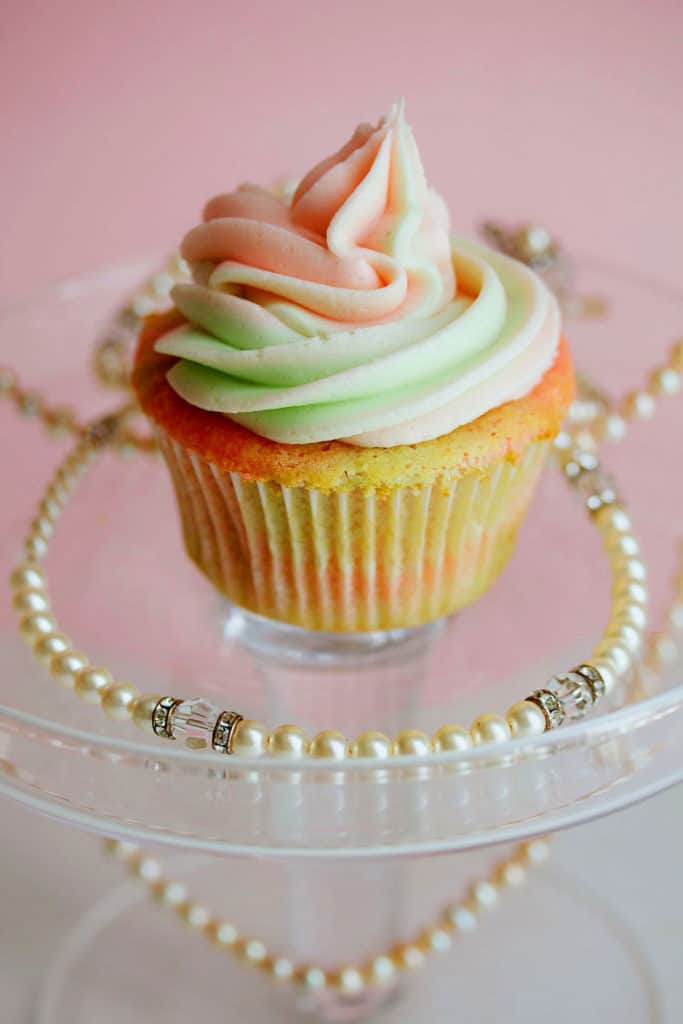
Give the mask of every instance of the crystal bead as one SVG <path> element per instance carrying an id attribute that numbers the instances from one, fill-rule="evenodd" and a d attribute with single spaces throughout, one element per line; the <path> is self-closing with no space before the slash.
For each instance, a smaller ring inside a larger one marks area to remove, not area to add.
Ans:
<path id="1" fill-rule="evenodd" d="M 582 718 L 592 706 L 595 701 L 590 683 L 586 677 L 575 670 L 566 673 L 556 674 L 547 685 L 547 689 L 556 695 L 560 703 L 565 716 L 570 720 Z"/>
<path id="2" fill-rule="evenodd" d="M 221 712 L 219 708 L 200 697 L 195 697 L 182 702 L 176 706 L 172 714 L 170 726 L 173 738 L 182 740 L 189 747 L 193 749 L 202 749 L 211 748 L 213 735 L 217 720 Z"/>

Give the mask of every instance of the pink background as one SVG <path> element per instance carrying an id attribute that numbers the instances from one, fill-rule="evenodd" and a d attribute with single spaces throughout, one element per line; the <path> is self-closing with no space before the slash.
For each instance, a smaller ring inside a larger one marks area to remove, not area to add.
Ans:
<path id="1" fill-rule="evenodd" d="M 329 3 L 311 2 L 116 2 L 5 0 L 2 6 L 0 76 L 3 169 L 0 298 L 20 294 L 47 279 L 173 244 L 194 221 L 205 197 L 249 177 L 266 182 L 283 173 L 297 174 L 342 142 L 360 119 L 374 119 L 403 93 L 430 178 L 448 199 L 456 228 L 467 230 L 485 214 L 544 218 L 573 248 L 652 267 L 675 282 L 680 272 L 683 232 L 681 109 L 683 105 L 683 8 L 678 0 L 602 0 L 572 3 L 504 2 L 473 4 L 427 0 Z"/>
<path id="2" fill-rule="evenodd" d="M 248 178 L 267 182 L 284 173 L 298 174 L 342 142 L 360 119 L 375 119 L 402 93 L 430 176 L 449 202 L 455 227 L 468 232 L 483 216 L 543 219 L 575 252 L 586 252 L 658 275 L 679 286 L 683 259 L 683 6 L 680 0 L 497 0 L 466 4 L 451 0 L 363 0 L 287 2 L 183 0 L 1 0 L 0 13 L 0 300 L 29 292 L 47 280 L 174 245 L 196 218 L 206 197 Z M 8 1016 L 21 1017 L 28 992 L 69 922 L 114 876 L 109 866 L 99 868 L 85 839 L 28 817 L 4 805 L 0 867 L 7 895 L 3 909 L 11 941 L 0 960 L 1 986 Z M 590 862 L 592 883 L 616 902 L 642 936 L 657 967 L 675 978 L 680 959 L 680 916 L 671 900 L 677 877 L 665 858 L 681 837 L 670 828 L 681 820 L 679 793 L 563 840 L 567 867 Z M 14 470 L 3 503 L 2 579 L 6 576 L 33 500 L 62 448 L 47 444 L 38 426 L 19 422 L 6 407 L 0 410 L 0 465 Z M 642 457 L 652 435 L 644 428 L 631 477 L 647 545 L 667 556 L 675 503 L 658 463 Z M 571 625 L 586 593 L 585 560 L 578 575 L 562 518 L 555 533 L 559 586 L 549 595 L 548 614 Z M 624 334 L 624 376 L 636 380 L 649 361 L 642 315 Z M 649 322 L 655 358 L 661 357 L 670 324 Z M 59 594 L 83 604 L 78 571 Z M 0 344 L 0 361 L 28 363 L 27 353 Z M 490 597 L 504 624 L 509 591 L 495 589 Z M 4 587 L 0 599 L 0 629 L 11 622 Z M 48 359 L 34 355 L 38 382 L 46 376 Z M 112 512 L 103 507 L 94 524 L 101 531 Z M 126 592 L 119 578 L 111 607 Z M 63 693 L 65 714 L 71 713 L 71 697 Z M 110 607 L 99 628 L 110 629 Z M 453 972 L 453 960 L 443 961 L 442 972 Z M 52 851 L 48 878 L 44 850 Z M 617 456 L 625 464 L 633 448 Z"/>

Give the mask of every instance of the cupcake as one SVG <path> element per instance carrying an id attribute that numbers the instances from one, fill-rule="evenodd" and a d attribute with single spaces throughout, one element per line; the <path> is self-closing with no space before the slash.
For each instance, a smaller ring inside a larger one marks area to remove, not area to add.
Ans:
<path id="1" fill-rule="evenodd" d="M 544 283 L 525 265 L 450 233 L 447 206 L 426 180 L 414 138 L 400 103 L 375 126 L 362 123 L 342 148 L 315 166 L 288 195 L 247 184 L 209 200 L 200 223 L 184 237 L 180 251 L 191 267 L 193 282 L 172 289 L 173 311 L 147 319 L 139 339 L 133 379 L 140 405 L 151 421 L 174 484 L 187 553 L 203 573 L 231 601 L 258 614 L 311 629 L 338 632 L 382 630 L 419 625 L 451 613 L 479 598 L 508 560 L 545 458 L 573 395 L 573 373 L 556 302 Z"/>

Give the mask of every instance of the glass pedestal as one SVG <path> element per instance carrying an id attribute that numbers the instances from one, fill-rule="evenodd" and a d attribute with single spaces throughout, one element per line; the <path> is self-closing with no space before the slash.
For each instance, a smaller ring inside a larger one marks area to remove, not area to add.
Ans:
<path id="1" fill-rule="evenodd" d="M 263 759 L 251 762 L 186 750 L 127 730 L 53 685 L 16 636 L 4 608 L 0 632 L 0 792 L 56 820 L 89 831 L 151 846 L 184 873 L 213 912 L 228 913 L 244 931 L 300 963 L 314 961 L 331 967 L 380 954 L 431 921 L 443 903 L 460 898 L 512 842 L 565 828 L 618 809 L 677 782 L 683 776 L 681 664 L 671 664 L 646 697 L 625 691 L 611 707 L 581 723 L 503 748 L 380 763 L 359 760 L 331 766 Z M 468 722 L 483 711 L 501 711 L 589 653 L 607 613 L 607 573 L 597 543 L 574 499 L 551 467 L 542 483 L 516 553 L 498 585 L 471 610 L 419 631 L 340 640 L 299 633 L 227 608 L 186 560 L 180 546 L 171 489 L 160 461 L 106 456 L 88 478 L 61 525 L 48 563 L 56 607 L 68 633 L 119 678 L 130 679 L 144 692 L 197 694 L 270 723 L 294 720 L 310 732 L 333 727 L 351 735 L 373 727 L 390 733 L 411 726 L 431 732 L 446 721 Z M 613 912 L 570 877 L 545 869 L 414 979 L 369 997 L 303 997 L 207 947 L 160 911 L 154 912 L 133 882 L 107 895 L 64 941 L 38 999 L 34 1024 L 170 1024 L 201 1013 L 228 1020 L 421 1020 L 433 1006 L 452 1007 L 465 1020 L 498 1021 L 513 1002 L 516 1021 L 589 1019 L 587 1006 L 609 1006 L 611 1017 L 591 1019 L 656 1020 L 646 959 Z M 96 327 L 122 294 L 137 283 L 145 265 L 130 266 L 69 282 L 7 312 L 0 325 L 0 348 L 34 386 L 45 389 L 57 403 L 79 396 L 78 406 L 93 413 L 114 405 L 89 380 L 86 360 Z M 588 265 L 581 278 L 592 292 L 607 294 L 615 314 L 607 322 L 569 325 L 577 361 L 598 380 L 607 379 L 616 393 L 638 381 L 645 361 L 663 355 L 667 340 L 680 328 L 683 301 L 653 284 Z M 673 403 L 605 461 L 617 469 L 651 573 L 656 623 L 666 603 L 680 493 L 663 455 L 680 434 L 681 414 Z M 3 572 L 12 565 L 27 517 L 58 454 L 38 430 L 0 408 L 0 456 L 12 485 L 3 507 Z M 622 335 L 662 338 L 662 353 L 630 346 L 614 355 Z"/>

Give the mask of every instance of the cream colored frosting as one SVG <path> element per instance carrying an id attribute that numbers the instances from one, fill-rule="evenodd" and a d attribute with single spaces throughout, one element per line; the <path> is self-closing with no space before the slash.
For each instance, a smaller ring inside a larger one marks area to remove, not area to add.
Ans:
<path id="1" fill-rule="evenodd" d="M 340 151 L 305 175 L 290 200 L 250 185 L 209 201 L 201 224 L 187 234 L 180 250 L 192 267 L 195 284 L 176 286 L 172 299 L 189 322 L 164 334 L 156 344 L 157 351 L 180 357 L 167 376 L 171 385 L 188 403 L 224 414 L 261 435 L 283 443 L 306 443 L 338 439 L 357 445 L 388 447 L 435 438 L 532 389 L 555 358 L 560 330 L 558 307 L 544 283 L 524 265 L 463 239 L 450 237 L 446 205 L 427 185 L 415 142 L 400 104 L 374 128 L 362 124 Z"/>

